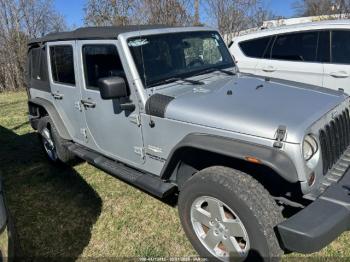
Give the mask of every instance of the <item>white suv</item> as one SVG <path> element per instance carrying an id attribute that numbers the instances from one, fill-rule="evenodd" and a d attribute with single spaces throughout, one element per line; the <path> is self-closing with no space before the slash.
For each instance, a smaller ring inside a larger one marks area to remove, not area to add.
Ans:
<path id="1" fill-rule="evenodd" d="M 234 38 L 230 45 L 230 51 L 235 58 L 239 70 L 244 73 L 250 73 L 267 77 L 283 79 L 334 89 L 344 89 L 345 93 L 350 93 L 350 20 L 339 20 L 335 21 L 326 21 L 288 26 L 265 30 Z"/>

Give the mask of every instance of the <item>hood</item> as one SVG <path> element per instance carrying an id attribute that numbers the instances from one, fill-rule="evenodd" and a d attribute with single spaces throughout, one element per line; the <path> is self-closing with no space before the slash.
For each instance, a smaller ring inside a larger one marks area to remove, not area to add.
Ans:
<path id="1" fill-rule="evenodd" d="M 165 118 L 196 124 L 213 128 L 221 129 L 274 140 L 278 126 L 283 125 L 287 127 L 287 134 L 286 141 L 292 143 L 300 143 L 304 137 L 306 129 L 328 112 L 344 101 L 347 97 L 343 92 L 316 87 L 307 87 L 295 84 L 284 84 L 246 76 L 225 78 L 203 85 L 174 85 L 159 89 L 159 93 L 175 98 L 168 105 L 165 112 Z"/>

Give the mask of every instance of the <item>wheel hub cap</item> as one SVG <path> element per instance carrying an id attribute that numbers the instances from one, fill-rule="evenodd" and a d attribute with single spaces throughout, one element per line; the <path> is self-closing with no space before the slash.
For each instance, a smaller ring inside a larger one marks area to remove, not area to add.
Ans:
<path id="1" fill-rule="evenodd" d="M 214 256 L 223 261 L 228 261 L 230 256 L 243 256 L 247 255 L 250 246 L 248 234 L 243 224 L 235 212 L 221 201 L 215 198 L 207 196 L 203 196 L 196 199 L 193 203 L 191 209 L 191 222 L 194 230 L 198 238 L 206 249 Z"/>
<path id="2" fill-rule="evenodd" d="M 42 137 L 42 139 L 44 147 L 45 150 L 50 159 L 55 160 L 57 159 L 57 155 L 55 147 L 53 140 L 51 136 L 50 130 L 48 128 L 44 128 L 41 133 Z"/>

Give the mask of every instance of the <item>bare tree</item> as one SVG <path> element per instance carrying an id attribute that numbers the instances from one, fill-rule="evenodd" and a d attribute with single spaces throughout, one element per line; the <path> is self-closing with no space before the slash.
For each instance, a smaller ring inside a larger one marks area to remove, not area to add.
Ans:
<path id="1" fill-rule="evenodd" d="M 188 11 L 192 0 L 88 0 L 87 4 L 84 9 L 85 13 L 85 25 L 101 26 L 116 25 L 141 24 L 155 24 L 178 25 L 186 25 L 192 23 L 192 16 Z"/>
<path id="2" fill-rule="evenodd" d="M 261 1 L 257 0 L 207 0 L 206 6 L 208 13 L 214 20 L 213 22 L 224 36 L 226 41 L 230 39 L 238 32 L 247 29 L 247 28 L 259 26 L 266 17 L 271 14 L 262 8 Z"/>
<path id="3" fill-rule="evenodd" d="M 270 20 L 272 19 L 276 19 L 276 17 L 272 11 L 268 9 L 263 7 L 259 7 L 256 12 L 255 15 L 252 16 L 250 20 L 251 20 L 251 26 L 259 28 L 263 26 L 264 21 Z"/>
<path id="4" fill-rule="evenodd" d="M 87 4 L 84 9 L 85 12 L 85 16 L 84 20 L 86 25 L 100 26 L 117 25 L 126 25 L 132 23 L 132 16 L 136 6 L 136 0 L 88 0 Z"/>
<path id="5" fill-rule="evenodd" d="M 141 9 L 144 10 L 144 16 L 146 24 L 163 24 L 172 26 L 187 25 L 192 24 L 193 20 L 192 21 L 192 16 L 188 11 L 191 7 L 192 1 L 186 0 L 143 0 L 141 5 Z"/>
<path id="6" fill-rule="evenodd" d="M 53 8 L 52 1 L 36 0 L 0 0 L 0 91 L 6 90 L 13 90 L 23 88 L 25 83 L 24 76 L 26 61 L 27 40 L 31 38 L 38 37 L 52 31 L 59 31 L 65 29 L 64 19 Z"/>
<path id="7" fill-rule="evenodd" d="M 295 2 L 294 2 L 293 6 L 296 12 L 296 15 L 301 16 L 327 16 L 327 19 L 345 18 L 349 18 L 350 6 L 350 0 L 300 0 Z"/>
<path id="8" fill-rule="evenodd" d="M 199 11 L 199 0 L 194 0 L 194 19 L 193 24 L 197 26 L 201 24 L 200 22 Z"/>

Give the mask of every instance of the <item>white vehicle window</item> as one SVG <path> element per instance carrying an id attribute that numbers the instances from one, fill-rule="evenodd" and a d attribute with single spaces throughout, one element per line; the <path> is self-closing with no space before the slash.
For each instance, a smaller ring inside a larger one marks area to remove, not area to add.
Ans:
<path id="1" fill-rule="evenodd" d="M 343 64 L 350 64 L 350 31 L 333 31 L 332 34 L 332 50 L 331 48 L 332 56 L 332 63 Z"/>
<path id="2" fill-rule="evenodd" d="M 273 46 L 271 54 L 271 58 L 280 60 L 312 62 L 316 61 L 316 57 L 318 37 L 318 32 L 304 32 L 302 33 L 298 33 L 286 34 L 277 36 L 277 37 Z"/>
<path id="3" fill-rule="evenodd" d="M 272 37 L 264 37 L 257 39 L 244 41 L 239 43 L 239 45 L 244 54 L 248 57 L 257 58 L 262 58 L 264 55 L 268 47 L 270 40 L 271 42 Z"/>

